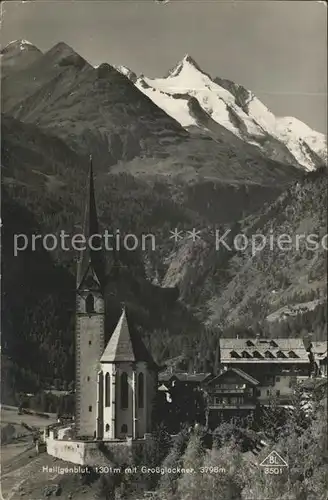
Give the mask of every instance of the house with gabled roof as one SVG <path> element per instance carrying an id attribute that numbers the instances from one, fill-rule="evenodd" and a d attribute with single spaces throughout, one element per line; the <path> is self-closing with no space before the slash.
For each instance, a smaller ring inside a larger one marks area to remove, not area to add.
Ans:
<path id="1" fill-rule="evenodd" d="M 312 368 L 310 354 L 301 338 L 277 338 L 271 339 L 258 336 L 255 338 L 220 338 L 220 361 L 221 365 L 231 368 L 237 368 L 247 373 L 260 382 L 256 390 L 257 396 L 260 402 L 265 402 L 274 395 L 282 402 L 288 401 L 292 397 L 293 391 L 293 387 L 298 379 L 302 379 L 309 376 Z"/>
<path id="2" fill-rule="evenodd" d="M 258 380 L 242 370 L 234 367 L 224 368 L 217 376 L 207 381 L 202 388 L 206 391 L 208 402 L 208 422 L 210 427 L 215 428 L 220 422 L 238 418 L 239 419 L 244 419 L 253 414 L 255 410 L 257 402 L 257 388 L 260 384 Z"/>

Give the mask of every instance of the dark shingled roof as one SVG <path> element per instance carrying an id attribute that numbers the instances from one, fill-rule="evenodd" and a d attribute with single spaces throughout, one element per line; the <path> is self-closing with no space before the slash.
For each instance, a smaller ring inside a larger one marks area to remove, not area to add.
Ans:
<path id="1" fill-rule="evenodd" d="M 185 382 L 198 383 L 203 382 L 212 375 L 210 374 L 212 373 L 202 373 L 172 372 L 164 372 L 160 374 L 159 375 L 159 380 L 165 382 L 165 381 L 169 381 L 172 379 L 177 379 L 181 382 Z"/>
<path id="2" fill-rule="evenodd" d="M 268 338 L 220 338 L 220 359 L 221 363 L 254 363 L 267 363 L 271 362 L 284 363 L 309 363 L 308 354 L 305 348 L 303 339 L 299 338 L 276 338 L 272 339 Z M 271 358 L 266 355 L 267 351 L 271 352 Z M 248 356 L 243 357 L 244 351 Z"/>
<path id="3" fill-rule="evenodd" d="M 136 362 L 140 361 L 145 362 L 155 369 L 157 366 L 138 333 L 135 329 L 132 331 L 129 327 L 127 315 L 124 308 L 123 311 L 116 327 L 108 343 L 100 360 L 103 363 L 128 362 Z"/>
<path id="4" fill-rule="evenodd" d="M 253 385 L 259 385 L 259 381 L 254 378 L 240 369 L 236 368 L 229 368 L 225 370 L 224 370 L 220 373 L 214 378 L 209 381 L 208 384 L 210 385 L 226 374 L 230 372 L 231 373 L 232 372 L 236 374 Z"/>
<path id="5" fill-rule="evenodd" d="M 84 279 L 90 270 L 92 271 L 91 275 L 95 275 L 100 285 L 104 286 L 105 272 L 103 256 L 103 251 L 92 250 L 87 243 L 85 250 L 82 250 L 79 257 L 77 269 L 77 289 L 79 289 Z M 88 191 L 85 209 L 83 230 L 83 234 L 87 242 L 92 235 L 99 234 L 99 228 L 96 205 L 93 172 L 92 159 L 90 156 L 90 163 L 88 185 Z M 94 237 L 93 243 L 94 247 L 100 246 L 100 242 Z"/>

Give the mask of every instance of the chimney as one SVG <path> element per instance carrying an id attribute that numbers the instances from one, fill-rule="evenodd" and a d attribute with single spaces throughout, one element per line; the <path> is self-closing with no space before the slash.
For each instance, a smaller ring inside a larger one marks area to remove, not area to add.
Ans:
<path id="1" fill-rule="evenodd" d="M 257 333 L 256 336 L 256 343 L 258 343 L 260 339 L 260 333 Z"/>

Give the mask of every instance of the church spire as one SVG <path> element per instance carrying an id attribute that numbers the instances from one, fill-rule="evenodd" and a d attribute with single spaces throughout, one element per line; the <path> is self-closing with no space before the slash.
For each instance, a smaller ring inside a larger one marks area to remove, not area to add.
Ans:
<path id="1" fill-rule="evenodd" d="M 104 269 L 103 250 L 96 250 L 102 246 L 101 236 L 99 233 L 99 226 L 96 206 L 92 157 L 90 154 L 89 174 L 87 190 L 87 197 L 86 201 L 83 228 L 83 234 L 85 238 L 85 249 L 81 250 L 78 262 L 77 277 L 77 288 L 80 288 L 85 278 L 90 274 L 94 276 L 102 287 L 104 284 L 104 280 L 105 274 Z"/>

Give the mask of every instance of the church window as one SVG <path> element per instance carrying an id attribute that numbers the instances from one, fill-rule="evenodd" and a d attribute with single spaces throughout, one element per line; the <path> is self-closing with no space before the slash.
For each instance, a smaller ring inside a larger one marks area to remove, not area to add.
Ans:
<path id="1" fill-rule="evenodd" d="M 109 373 L 106 373 L 105 380 L 105 406 L 108 407 L 110 406 L 110 377 Z"/>
<path id="2" fill-rule="evenodd" d="M 105 429 L 106 432 L 108 432 L 110 428 L 109 424 L 106 424 Z"/>
<path id="3" fill-rule="evenodd" d="M 89 315 L 90 314 L 94 312 L 95 312 L 94 296 L 91 294 L 89 294 L 86 299 L 86 311 Z"/>
<path id="4" fill-rule="evenodd" d="M 87 376 L 87 381 L 90 381 L 90 376 Z"/>
<path id="5" fill-rule="evenodd" d="M 92 342 L 90 341 L 92 340 L 89 340 L 89 344 L 90 346 Z"/>
<path id="6" fill-rule="evenodd" d="M 93 411 L 92 410 L 92 406 L 90 404 L 89 408 L 89 412 Z"/>
<path id="7" fill-rule="evenodd" d="M 121 431 L 122 433 L 126 433 L 128 432 L 128 428 L 126 424 L 123 424 L 121 427 Z"/>
<path id="8" fill-rule="evenodd" d="M 128 377 L 126 372 L 123 372 L 121 376 L 121 408 L 123 409 L 127 409 L 128 407 Z"/>
<path id="9" fill-rule="evenodd" d="M 144 377 L 143 373 L 139 373 L 138 378 L 138 407 L 140 408 L 144 408 Z"/>

